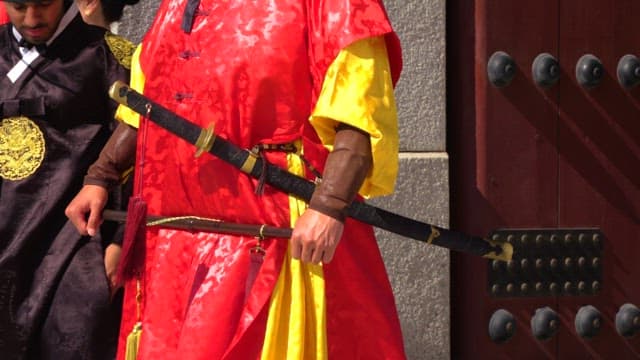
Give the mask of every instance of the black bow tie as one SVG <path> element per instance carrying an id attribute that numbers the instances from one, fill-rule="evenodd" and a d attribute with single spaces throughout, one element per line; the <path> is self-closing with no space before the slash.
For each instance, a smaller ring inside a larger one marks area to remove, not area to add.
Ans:
<path id="1" fill-rule="evenodd" d="M 40 44 L 36 45 L 29 42 L 22 38 L 18 43 L 20 47 L 25 48 L 29 50 L 34 47 L 35 47 L 37 51 L 41 54 L 45 52 L 47 47 L 47 45 L 43 43 L 44 44 Z"/>

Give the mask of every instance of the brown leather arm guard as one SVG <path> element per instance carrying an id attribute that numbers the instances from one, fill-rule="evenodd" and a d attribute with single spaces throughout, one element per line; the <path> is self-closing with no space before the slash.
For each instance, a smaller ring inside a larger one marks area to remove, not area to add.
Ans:
<path id="1" fill-rule="evenodd" d="M 341 124 L 336 130 L 333 152 L 328 155 L 322 180 L 315 190 L 308 207 L 341 221 L 345 220 L 347 207 L 354 199 L 372 165 L 371 147 L 369 134 L 349 125 Z"/>
<path id="2" fill-rule="evenodd" d="M 96 161 L 89 168 L 87 174 L 84 179 L 84 185 L 97 185 L 109 189 L 120 183 L 123 173 L 128 170 L 134 165 L 136 148 L 137 130 L 130 126 L 120 122 L 107 142 Z"/>

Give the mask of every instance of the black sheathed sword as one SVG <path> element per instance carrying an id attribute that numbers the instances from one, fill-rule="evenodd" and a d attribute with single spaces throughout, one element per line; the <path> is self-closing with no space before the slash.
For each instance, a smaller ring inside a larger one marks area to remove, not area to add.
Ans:
<path id="1" fill-rule="evenodd" d="M 267 184 L 307 202 L 311 199 L 315 186 L 313 182 L 282 169 L 250 151 L 239 147 L 213 133 L 212 127 L 205 129 L 183 118 L 132 89 L 118 80 L 110 87 L 109 95 L 119 103 L 126 106 L 171 133 L 194 145 L 196 149 L 196 156 L 207 152 L 230 164 L 254 178 L 258 179 L 263 178 Z M 355 201 L 347 207 L 347 215 L 354 219 L 403 236 L 456 251 L 460 251 L 493 259 L 507 261 L 513 257 L 513 246 L 509 243 L 470 235 L 414 220 L 373 206 L 363 202 Z"/>

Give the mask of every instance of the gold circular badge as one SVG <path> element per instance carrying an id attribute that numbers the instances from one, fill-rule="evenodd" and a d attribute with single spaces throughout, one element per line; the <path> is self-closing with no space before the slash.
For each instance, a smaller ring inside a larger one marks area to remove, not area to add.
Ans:
<path id="1" fill-rule="evenodd" d="M 44 137 L 41 131 L 35 123 L 27 117 L 21 116 L 19 117 L 11 117 L 3 119 L 0 125 L 0 177 L 9 180 L 21 180 L 33 174 L 39 167 L 44 159 L 45 147 Z"/>

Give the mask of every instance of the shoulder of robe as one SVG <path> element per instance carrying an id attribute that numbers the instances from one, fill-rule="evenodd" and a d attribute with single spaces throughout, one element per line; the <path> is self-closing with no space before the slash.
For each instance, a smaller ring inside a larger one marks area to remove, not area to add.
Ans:
<path id="1" fill-rule="evenodd" d="M 132 42 L 120 36 L 107 31 L 104 36 L 105 37 L 105 41 L 113 55 L 121 65 L 127 69 L 131 70 L 131 59 L 136 47 Z"/>

